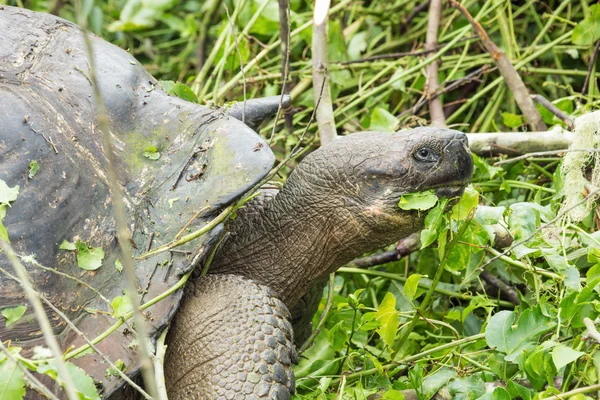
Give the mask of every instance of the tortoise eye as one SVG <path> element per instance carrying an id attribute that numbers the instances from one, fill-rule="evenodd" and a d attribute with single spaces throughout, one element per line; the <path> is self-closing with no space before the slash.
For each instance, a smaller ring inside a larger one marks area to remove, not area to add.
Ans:
<path id="1" fill-rule="evenodd" d="M 433 162 L 437 161 L 438 157 L 436 153 L 431 149 L 426 147 L 424 147 L 419 149 L 414 153 L 414 157 L 417 161 L 428 162 Z"/>

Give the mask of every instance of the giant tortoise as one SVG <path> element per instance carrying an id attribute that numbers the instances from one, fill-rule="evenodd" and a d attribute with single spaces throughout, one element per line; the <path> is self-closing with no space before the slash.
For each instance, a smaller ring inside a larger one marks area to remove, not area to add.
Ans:
<path id="1" fill-rule="evenodd" d="M 322 279 L 353 258 L 389 244 L 422 228 L 425 213 L 401 210 L 397 205 L 401 195 L 434 188 L 439 196 L 459 197 L 472 175 L 472 161 L 464 134 L 446 129 L 420 128 L 395 133 L 365 132 L 345 136 L 309 154 L 291 174 L 281 191 L 266 190 L 237 212 L 237 217 L 174 249 L 142 256 L 180 236 L 203 227 L 257 184 L 273 168 L 274 156 L 266 142 L 251 129 L 276 110 L 280 99 L 255 100 L 228 110 L 207 107 L 169 96 L 129 53 L 94 36 L 92 41 L 100 90 L 104 99 L 117 158 L 118 179 L 123 191 L 135 260 L 138 294 L 144 304 L 169 290 L 184 276 L 214 254 L 208 275 L 191 279 L 186 286 L 147 308 L 144 314 L 154 339 L 170 324 L 165 370 L 168 393 L 171 399 L 226 399 L 289 398 L 295 387 L 291 368 L 296 356 L 289 310 L 302 313 L 303 297 Z M 119 254 L 107 166 L 97 122 L 85 45 L 78 26 L 53 16 L 5 6 L 0 11 L 0 178 L 9 188 L 19 186 L 18 198 L 7 207 L 4 222 L 12 246 L 22 259 L 36 287 L 90 339 L 96 338 L 118 320 L 110 301 L 122 295 L 125 287 L 119 268 Z M 128 375 L 135 375 L 139 369 L 132 324 L 125 324 L 96 344 L 112 361 L 121 360 Z M 22 346 L 27 357 L 35 345 L 44 345 L 39 327 L 29 308 L 23 319 L 7 328 L 0 316 L 0 340 Z M 123 397 L 123 380 L 107 373 L 107 365 L 96 352 L 70 359 L 97 380 L 105 397 Z M 0 309 L 28 303 L 20 284 L 4 273 L 0 274 Z M 60 316 L 47 307 L 54 332 L 65 352 L 85 343 Z M 79 255 L 102 251 L 101 263 L 78 264 Z M 12 268 L 3 253 L 0 265 L 5 272 Z M 77 251 L 72 251 L 62 243 L 77 243 Z M 33 165 L 40 167 L 36 174 L 30 172 Z"/>

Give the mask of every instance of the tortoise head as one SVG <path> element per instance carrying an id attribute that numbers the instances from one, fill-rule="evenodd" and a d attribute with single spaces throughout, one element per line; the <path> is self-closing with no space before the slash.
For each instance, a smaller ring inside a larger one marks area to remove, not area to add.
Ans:
<path id="1" fill-rule="evenodd" d="M 453 199 L 459 198 L 470 181 L 473 170 L 473 163 L 466 136 L 461 132 L 445 129 L 424 127 L 395 133 L 367 132 L 356 133 L 339 139 L 307 156 L 292 174 L 286 185 L 298 193 L 304 192 L 303 197 L 313 204 L 319 203 L 318 208 L 333 215 L 337 225 L 348 223 L 360 231 L 359 236 L 364 238 L 365 244 L 356 246 L 362 252 L 374 250 L 419 230 L 426 213 L 415 211 L 406 211 L 399 208 L 398 204 L 402 195 L 434 189 L 438 196 Z"/>

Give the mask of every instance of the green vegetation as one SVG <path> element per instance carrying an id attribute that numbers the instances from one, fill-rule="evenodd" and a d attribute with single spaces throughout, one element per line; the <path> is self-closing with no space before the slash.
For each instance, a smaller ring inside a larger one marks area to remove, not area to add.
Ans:
<path id="1" fill-rule="evenodd" d="M 364 399 L 376 393 L 384 399 L 418 398 L 423 399 L 540 399 L 567 392 L 561 398 L 582 399 L 597 398 L 600 391 L 600 336 L 593 326 L 600 314 L 600 215 L 595 206 L 585 207 L 582 218 L 573 218 L 563 204 L 566 195 L 576 195 L 579 207 L 597 194 L 595 156 L 575 151 L 567 169 L 560 154 L 540 155 L 497 164 L 507 158 L 475 157 L 473 186 L 449 215 L 441 215 L 447 204 L 428 197 L 415 204 L 408 198 L 404 206 L 428 213 L 420 248 L 399 260 L 360 269 L 350 265 L 340 270 L 330 284 L 332 306 L 320 322 L 329 295 L 326 291 L 313 324 L 321 329 L 296 368 L 297 399 Z M 283 117 L 260 130 L 281 160 L 302 140 L 303 154 L 320 145 L 314 125 L 302 139 L 314 108 L 311 49 L 312 1 L 291 0 L 289 72 L 282 74 L 278 2 L 264 0 L 208 1 L 139 0 L 83 1 L 90 29 L 111 42 L 130 51 L 171 94 L 203 104 L 222 104 L 281 93 L 283 76 L 287 75 L 294 106 L 291 129 L 286 129 Z M 364 130 L 390 131 L 430 123 L 426 92 L 426 65 L 439 61 L 439 83 L 447 125 L 466 132 L 526 131 L 528 122 L 476 33 L 460 12 L 443 1 L 437 49 L 423 53 L 428 17 L 427 6 L 416 12 L 421 0 L 364 1 L 336 0 L 332 5 L 329 26 L 328 71 L 336 125 L 341 135 Z M 600 98 L 595 67 L 588 69 L 600 36 L 600 5 L 577 0 L 548 1 L 464 0 L 463 4 L 513 64 L 530 93 L 542 95 L 571 119 L 598 108 Z M 0 351 L 0 398 L 22 398 L 25 379 L 15 360 L 28 363 L 13 346 L 11 359 Z M 73 5 L 62 1 L 0 0 L 0 4 L 18 5 L 76 20 Z M 103 256 L 82 242 L 61 248 L 78 251 L 78 264 L 85 269 L 99 268 Z M 93 386 L 76 366 L 66 363 L 79 394 L 85 398 L 98 398 Z M 0 240 L 8 240 L 1 218 L 19 193 L 0 180 Z M 567 127 L 570 122 L 538 103 L 537 108 L 545 124 Z M 574 194 L 572 178 L 564 179 L 578 164 L 588 178 Z M 130 318 L 130 306 L 123 297 L 112 299 L 116 317 Z M 12 323 L 26 312 L 19 306 L 1 310 Z M 45 360 L 33 369 L 56 377 L 56 366 Z M 161 156 L 156 147 L 145 148 L 143 156 L 153 161 Z M 499 230 L 512 236 L 513 244 L 498 245 Z M 295 166 L 293 159 L 282 173 L 283 177 Z M 40 165 L 31 165 L 32 180 Z"/>

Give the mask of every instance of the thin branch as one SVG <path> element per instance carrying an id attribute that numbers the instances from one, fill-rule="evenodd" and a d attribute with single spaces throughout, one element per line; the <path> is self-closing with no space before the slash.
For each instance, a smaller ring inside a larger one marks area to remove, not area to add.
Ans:
<path id="1" fill-rule="evenodd" d="M 600 49 L 600 41 L 599 39 L 596 43 L 590 62 L 584 84 L 580 93 L 581 93 L 582 97 L 584 96 L 587 91 L 592 73 L 594 70 L 598 53 Z"/>
<path id="2" fill-rule="evenodd" d="M 59 377 L 64 383 L 64 389 L 69 400 L 78 400 L 79 398 L 65 364 L 60 347 L 44 308 L 31 283 L 29 274 L 20 261 L 10 244 L 0 239 L 0 247 L 4 251 L 18 278 L 18 280 L 34 310 L 35 315 L 46 343 L 52 352 L 55 358 Z"/>
<path id="3" fill-rule="evenodd" d="M 92 91 L 95 104 L 98 128 L 103 139 L 104 154 L 107 160 L 107 172 L 112 198 L 114 216 L 116 221 L 118 243 L 121 251 L 121 258 L 128 296 L 133 306 L 135 327 L 137 335 L 141 371 L 145 385 L 151 397 L 156 398 L 157 394 L 152 362 L 150 356 L 148 342 L 148 328 L 143 314 L 140 308 L 140 301 L 136 287 L 137 277 L 133 260 L 125 204 L 116 169 L 116 158 L 109 129 L 109 122 L 103 98 L 100 91 L 95 71 L 95 62 L 92 42 L 87 30 L 87 19 L 83 13 L 81 1 L 76 1 L 76 12 L 81 29 L 87 52 L 87 56 L 89 63 L 89 79 L 92 84 Z"/>
<path id="4" fill-rule="evenodd" d="M 281 67 L 281 76 L 283 77 L 281 93 L 280 105 L 280 109 L 283 103 L 283 97 L 291 92 L 288 85 L 290 52 L 290 30 L 291 26 L 290 9 L 290 4 L 289 0 L 279 0 L 280 31 L 281 51 L 282 56 Z M 284 109 L 284 122 L 288 135 L 293 135 L 293 120 L 292 109 L 291 104 Z"/>
<path id="5" fill-rule="evenodd" d="M 429 100 L 429 106 L 431 122 L 431 126 L 442 127 L 446 127 L 444 112 L 440 97 L 438 96 L 432 97 L 439 89 L 438 75 L 439 59 L 426 66 L 427 83 L 426 88 L 426 96 Z M 438 33 L 441 16 L 442 0 L 431 0 L 430 5 L 428 22 L 426 36 L 425 50 L 432 51 L 436 49 L 438 42 Z"/>
<path id="6" fill-rule="evenodd" d="M 561 110 L 544 97 L 541 95 L 537 94 L 533 96 L 534 100 L 543 106 L 551 112 L 557 117 L 564 122 L 569 130 L 574 130 L 574 121 Z"/>
<path id="7" fill-rule="evenodd" d="M 400 240 L 394 250 L 355 259 L 347 264 L 346 267 L 363 268 L 369 268 L 378 265 L 400 260 L 402 258 L 420 249 L 420 232 L 411 234 L 407 237 Z"/>
<path id="8" fill-rule="evenodd" d="M 160 398 L 164 399 L 168 399 L 168 397 L 165 380 L 164 367 L 164 360 L 166 352 L 168 346 L 164 343 L 168 332 L 168 327 L 164 329 L 164 330 L 158 338 L 156 344 L 156 348 L 155 355 L 153 358 L 154 367 L 156 380 Z"/>
<path id="9" fill-rule="evenodd" d="M 318 100 L 321 104 L 317 112 L 317 122 L 319 135 L 322 146 L 334 140 L 337 136 L 330 89 L 327 72 L 328 64 L 328 43 L 327 31 L 330 0 L 317 0 L 315 6 L 313 20 L 312 43 L 313 73 L 313 89 L 315 93 L 322 87 L 322 93 L 321 98 L 315 98 L 315 104 Z"/>
<path id="10" fill-rule="evenodd" d="M 242 73 L 243 93 L 243 101 L 242 120 L 245 124 L 246 103 L 247 99 L 247 91 L 246 78 L 244 73 L 243 64 L 243 60 L 240 49 L 239 50 L 238 40 L 237 36 L 235 32 L 235 26 L 234 22 L 230 16 L 228 8 L 226 4 L 224 4 L 225 9 L 227 17 L 229 21 L 231 29 L 231 33 L 233 37 L 235 47 L 239 57 L 240 69 Z"/>
<path id="11" fill-rule="evenodd" d="M 484 281 L 498 289 L 510 302 L 516 305 L 520 305 L 520 300 L 517 293 L 516 289 L 502 281 L 501 279 L 489 273 L 489 272 L 485 270 L 481 272 L 480 276 Z"/>
<path id="12" fill-rule="evenodd" d="M 574 152 L 582 152 L 595 153 L 600 152 L 600 149 L 559 149 L 561 150 L 545 151 L 529 153 L 516 157 L 504 160 L 499 161 L 493 164 L 496 166 L 514 162 L 524 159 L 535 157 L 545 156 L 552 155 L 557 155 L 561 156 L 563 153 Z"/>
<path id="13" fill-rule="evenodd" d="M 474 19 L 466 8 L 456 0 L 449 0 L 452 5 L 462 13 L 473 27 L 479 36 L 484 46 L 496 63 L 500 72 L 509 88 L 513 94 L 518 105 L 532 130 L 537 131 L 542 131 L 547 129 L 539 112 L 535 106 L 523 81 L 512 63 L 504 53 L 496 45 L 489 37 L 481 25 Z"/>
<path id="14" fill-rule="evenodd" d="M 436 45 L 435 49 L 428 50 L 424 50 L 405 52 L 399 52 L 376 55 L 363 58 L 355 60 L 351 60 L 342 62 L 337 62 L 336 65 L 348 65 L 368 62 L 386 59 L 399 59 L 405 57 L 410 57 L 427 55 L 435 52 L 441 49 L 446 46 L 446 43 Z M 456 43 L 460 43 L 478 38 L 477 34 L 468 37 L 459 39 Z"/>

